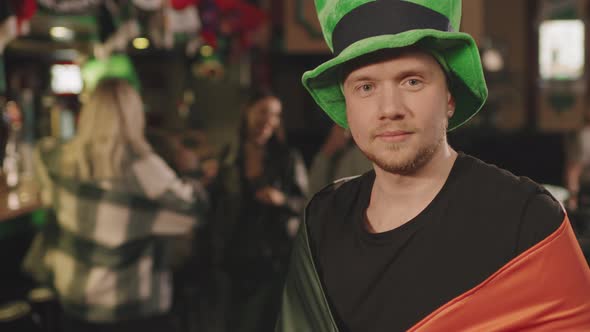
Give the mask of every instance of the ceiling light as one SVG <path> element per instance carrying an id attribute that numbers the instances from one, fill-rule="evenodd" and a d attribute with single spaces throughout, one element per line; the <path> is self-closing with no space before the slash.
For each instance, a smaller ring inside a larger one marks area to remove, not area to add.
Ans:
<path id="1" fill-rule="evenodd" d="M 135 48 L 140 50 L 145 49 L 149 47 L 150 43 L 148 39 L 143 37 L 139 37 L 133 39 L 132 43 Z"/>
<path id="2" fill-rule="evenodd" d="M 499 72 L 503 70 L 505 65 L 504 63 L 504 59 L 502 55 L 499 50 L 495 49 L 488 49 L 483 52 L 482 57 L 482 62 L 485 70 L 492 72 Z"/>
<path id="3" fill-rule="evenodd" d="M 60 26 L 56 27 L 52 27 L 50 30 L 50 34 L 54 39 L 59 40 L 63 40 L 68 41 L 73 39 L 74 37 L 74 32 L 70 29 L 65 27 L 61 27 Z"/>

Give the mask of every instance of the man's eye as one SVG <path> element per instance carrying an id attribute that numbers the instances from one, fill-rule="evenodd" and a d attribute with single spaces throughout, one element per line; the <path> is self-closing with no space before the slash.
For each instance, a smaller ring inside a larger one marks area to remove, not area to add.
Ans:
<path id="1" fill-rule="evenodd" d="M 412 86 L 416 86 L 420 84 L 421 82 L 420 80 L 416 79 L 410 79 L 409 81 L 408 79 L 408 84 Z"/>
<path id="2" fill-rule="evenodd" d="M 373 85 L 369 84 L 364 84 L 358 87 L 359 91 L 365 93 L 369 92 L 373 90 Z"/>

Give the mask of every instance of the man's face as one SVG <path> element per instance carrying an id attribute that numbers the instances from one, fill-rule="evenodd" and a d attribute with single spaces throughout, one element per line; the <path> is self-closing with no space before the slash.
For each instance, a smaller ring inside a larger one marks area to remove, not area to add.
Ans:
<path id="1" fill-rule="evenodd" d="M 408 50 L 385 60 L 362 66 L 351 71 L 344 80 L 343 89 L 346 102 L 347 117 L 353 138 L 364 154 L 378 166 L 388 172 L 399 174 L 410 174 L 424 166 L 446 141 L 446 132 L 449 119 L 454 111 L 454 101 L 447 87 L 445 75 L 436 60 L 429 54 L 414 50 Z"/>

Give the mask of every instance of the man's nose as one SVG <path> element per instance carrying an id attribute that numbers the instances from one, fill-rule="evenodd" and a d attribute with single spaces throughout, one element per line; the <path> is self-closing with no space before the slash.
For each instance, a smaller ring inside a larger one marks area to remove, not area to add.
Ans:
<path id="1" fill-rule="evenodd" d="M 404 119 L 408 114 L 408 110 L 404 101 L 404 97 L 402 92 L 394 86 L 389 86 L 383 90 L 380 100 L 380 119 L 399 120 Z"/>

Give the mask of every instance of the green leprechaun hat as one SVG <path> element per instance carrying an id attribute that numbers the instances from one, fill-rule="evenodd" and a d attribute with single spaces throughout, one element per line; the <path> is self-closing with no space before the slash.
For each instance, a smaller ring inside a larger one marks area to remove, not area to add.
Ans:
<path id="1" fill-rule="evenodd" d="M 461 0 L 314 0 L 324 37 L 335 57 L 312 70 L 304 73 L 302 82 L 320 107 L 340 126 L 347 128 L 345 101 L 341 88 L 341 65 L 360 56 L 381 50 L 416 46 L 431 52 L 445 69 L 450 81 L 450 89 L 456 101 L 455 115 L 449 121 L 449 130 L 459 127 L 479 111 L 487 98 L 487 90 L 478 49 L 476 43 L 470 35 L 459 31 L 461 16 Z"/>

